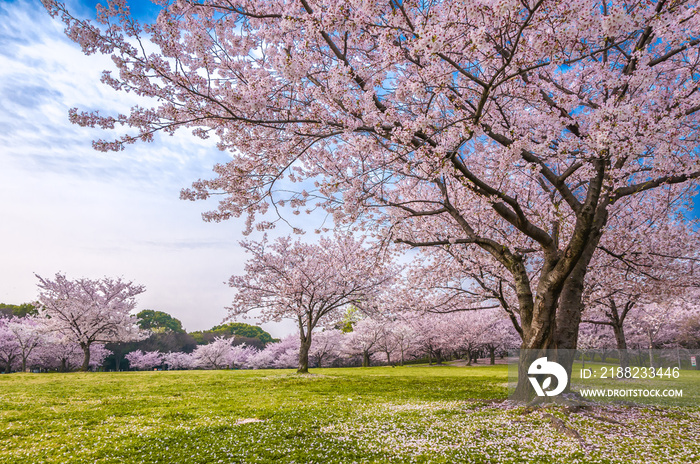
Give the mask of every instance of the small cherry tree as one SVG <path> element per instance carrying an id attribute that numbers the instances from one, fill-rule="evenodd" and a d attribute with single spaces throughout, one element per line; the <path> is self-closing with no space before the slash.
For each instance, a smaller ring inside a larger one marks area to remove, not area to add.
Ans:
<path id="1" fill-rule="evenodd" d="M 480 328 L 480 333 L 478 338 L 481 347 L 487 351 L 489 356 L 490 364 L 495 365 L 496 351 L 507 352 L 510 350 L 515 350 L 521 345 L 521 338 L 504 312 L 500 309 L 493 309 L 475 312 L 474 315 L 478 321 L 475 325 Z"/>
<path id="2" fill-rule="evenodd" d="M 314 330 L 338 320 L 344 308 L 354 305 L 360 308 L 375 304 L 382 290 L 390 283 L 393 277 L 392 268 L 376 253 L 365 246 L 363 240 L 357 240 L 349 235 L 337 235 L 333 238 L 322 238 L 316 245 L 293 240 L 287 236 L 270 243 L 265 239 L 261 242 L 243 242 L 242 246 L 252 255 L 246 263 L 244 275 L 231 277 L 229 284 L 239 290 L 229 311 L 232 317 L 244 315 L 253 310 L 260 310 L 263 322 L 281 320 L 289 317 L 297 322 L 301 342 L 298 360 L 298 373 L 308 373 L 309 355 Z"/>
<path id="3" fill-rule="evenodd" d="M 346 355 L 354 356 L 358 355 L 362 357 L 362 367 L 369 367 L 371 362 L 371 356 L 376 353 L 382 350 L 381 341 L 385 333 L 384 327 L 387 322 L 372 318 L 366 318 L 357 322 L 353 327 L 353 331 L 346 334 L 343 340 L 342 350 Z"/>
<path id="4" fill-rule="evenodd" d="M 157 351 L 144 352 L 140 350 L 136 350 L 125 355 L 125 359 L 127 359 L 131 368 L 138 370 L 150 370 L 163 364 L 163 355 L 161 352 Z"/>
<path id="5" fill-rule="evenodd" d="M 175 370 L 192 369 L 195 365 L 195 361 L 192 355 L 188 353 L 180 352 L 170 352 L 163 355 L 163 363 L 167 366 L 169 370 Z"/>
<path id="6" fill-rule="evenodd" d="M 251 346 L 247 346 L 245 343 L 233 346 L 229 352 L 227 362 L 230 368 L 238 368 L 247 367 L 248 363 L 252 356 L 256 354 L 258 350 Z"/>
<path id="7" fill-rule="evenodd" d="M 654 367 L 654 355 L 653 350 L 676 344 L 678 329 L 684 318 L 691 314 L 688 308 L 688 303 L 680 299 L 676 299 L 662 303 L 652 303 L 641 306 L 627 318 L 631 329 L 630 337 L 632 344 L 648 350 L 649 366 Z"/>
<path id="8" fill-rule="evenodd" d="M 395 344 L 395 349 L 398 353 L 398 357 L 399 365 L 403 366 L 407 356 L 413 356 L 415 346 L 414 342 L 416 335 L 413 328 L 409 322 L 403 317 L 393 322 L 391 330 L 391 336 Z"/>
<path id="9" fill-rule="evenodd" d="M 20 345 L 14 332 L 10 329 L 8 320 L 0 317 L 0 366 L 4 366 L 5 373 L 9 373 L 14 369 L 18 367 L 21 357 L 22 350 Z"/>
<path id="10" fill-rule="evenodd" d="M 43 318 L 46 329 L 57 337 L 80 345 L 84 356 L 81 369 L 85 371 L 90 367 L 90 346 L 95 343 L 122 342 L 139 340 L 145 337 L 137 325 L 137 318 L 130 313 L 137 307 L 135 297 L 145 291 L 144 287 L 119 279 L 106 278 L 95 280 L 83 278 L 71 280 L 58 272 L 53 280 L 43 278 L 37 275 L 39 282 L 39 297 L 35 304 Z"/>
<path id="11" fill-rule="evenodd" d="M 299 337 L 294 335 L 290 335 L 274 343 L 268 343 L 264 349 L 256 353 L 248 359 L 248 366 L 255 369 L 268 368 L 292 368 L 298 364 L 300 345 Z"/>
<path id="12" fill-rule="evenodd" d="M 324 361 L 328 364 L 339 356 L 342 340 L 345 335 L 340 329 L 330 328 L 320 332 L 315 335 L 311 346 L 309 356 L 313 358 L 317 367 L 323 367 Z"/>
<path id="13" fill-rule="evenodd" d="M 200 345 L 193 351 L 192 355 L 196 366 L 207 369 L 220 369 L 229 366 L 232 348 L 233 338 L 216 337 L 214 341 L 205 345 Z"/>
<path id="14" fill-rule="evenodd" d="M 431 364 L 434 359 L 437 364 L 442 364 L 443 360 L 448 356 L 454 354 L 456 350 L 464 348 L 464 334 L 462 333 L 458 323 L 462 316 L 454 313 L 444 314 L 415 312 L 407 319 L 410 323 L 415 337 L 413 343 L 416 350 L 427 355 Z"/>
<path id="15" fill-rule="evenodd" d="M 696 308 L 680 321 L 675 337 L 677 344 L 687 349 L 700 349 L 700 308 Z"/>
<path id="16" fill-rule="evenodd" d="M 28 361 L 35 349 L 47 342 L 47 336 L 41 329 L 42 325 L 38 317 L 27 316 L 23 318 L 13 318 L 7 322 L 7 327 L 14 335 L 16 340 L 20 347 L 21 363 L 21 370 L 24 371 L 28 368 Z"/>

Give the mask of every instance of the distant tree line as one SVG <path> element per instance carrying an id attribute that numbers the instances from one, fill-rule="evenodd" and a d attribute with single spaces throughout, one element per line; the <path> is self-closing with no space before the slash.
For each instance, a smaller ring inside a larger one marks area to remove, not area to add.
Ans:
<path id="1" fill-rule="evenodd" d="M 136 351 L 169 353 L 168 352 L 192 353 L 198 346 L 210 344 L 218 338 L 233 339 L 232 346 L 244 345 L 260 350 L 264 349 L 267 344 L 278 340 L 259 327 L 243 323 L 229 323 L 216 326 L 208 330 L 188 332 L 182 327 L 181 321 L 165 312 L 148 309 L 137 312 L 138 324 L 139 328 L 149 332 L 149 336 L 143 340 L 130 342 L 110 343 L 105 346 L 113 353 L 106 358 L 102 368 L 109 370 L 125 370 L 130 367 L 127 359 L 127 355 Z"/>
<path id="2" fill-rule="evenodd" d="M 14 305 L 10 304 L 0 303 L 0 317 L 24 317 L 28 315 L 37 315 L 37 311 L 35 307 L 30 303 L 26 303 L 18 305 Z"/>
<path id="3" fill-rule="evenodd" d="M 243 323 L 229 323 L 216 326 L 208 330 L 187 333 L 180 320 L 163 311 L 146 309 L 120 322 L 119 331 L 132 324 L 131 336 L 112 336 L 113 331 L 101 338 L 86 338 L 90 326 L 97 327 L 106 320 L 98 314 L 98 307 L 102 306 L 106 315 L 115 314 L 114 308 L 108 308 L 107 300 L 96 298 L 105 296 L 104 288 L 99 286 L 112 282 L 107 279 L 96 281 L 72 281 L 57 273 L 56 281 L 46 280 L 43 285 L 48 285 L 43 303 L 0 304 L 0 370 L 5 372 L 22 371 L 29 369 L 51 370 L 64 372 L 81 368 L 86 369 L 126 370 L 130 367 L 128 360 L 130 353 L 156 352 L 189 354 L 217 340 L 224 340 L 232 347 L 239 346 L 258 351 L 263 350 L 268 343 L 279 342 L 261 328 Z M 83 316 L 79 333 L 73 333 L 68 329 L 77 325 L 67 321 L 62 327 L 60 321 L 65 315 L 68 319 L 79 314 Z M 70 308 L 61 306 L 61 302 L 71 300 Z M 71 298 L 61 298 L 61 292 L 66 293 Z M 53 315 L 46 310 L 53 304 Z M 90 322 L 85 321 L 85 314 L 90 314 Z"/>

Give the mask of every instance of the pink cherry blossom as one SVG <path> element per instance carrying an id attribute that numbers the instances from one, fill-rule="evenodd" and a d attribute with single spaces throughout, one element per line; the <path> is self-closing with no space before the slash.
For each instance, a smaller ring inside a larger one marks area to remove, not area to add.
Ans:
<path id="1" fill-rule="evenodd" d="M 306 0 L 175 1 L 163 8 L 154 24 L 140 25 L 118 0 L 99 7 L 97 25 L 74 17 L 59 2 L 44 0 L 49 13 L 65 22 L 67 33 L 87 54 L 111 54 L 117 72 L 106 72 L 101 80 L 114 88 L 154 99 L 152 107 L 136 106 L 126 115 L 104 115 L 73 109 L 69 119 L 80 125 L 110 129 L 125 125 L 132 131 L 114 141 L 96 140 L 98 150 L 120 150 L 137 141 L 152 141 L 155 133 L 188 129 L 201 138 L 214 137 L 220 149 L 231 151 L 231 161 L 214 167 L 214 178 L 196 181 L 181 197 L 195 200 L 221 194 L 218 208 L 203 217 L 215 221 L 246 216 L 248 230 L 274 227 L 269 217 L 287 206 L 298 212 L 324 208 L 338 225 L 361 227 L 385 240 L 430 249 L 461 248 L 515 295 L 523 349 L 576 348 L 585 277 L 601 239 L 615 233 L 610 221 L 629 207 L 628 198 L 656 208 L 693 192 L 685 188 L 700 176 L 697 142 L 700 109 L 698 36 L 700 17 L 693 2 L 596 3 L 588 0 L 546 1 L 459 0 L 430 2 Z"/>
<path id="2" fill-rule="evenodd" d="M 130 313 L 136 306 L 135 297 L 144 291 L 144 287 L 118 279 L 105 278 L 97 280 L 85 279 L 70 280 L 58 272 L 53 280 L 45 279 L 39 276 L 39 298 L 35 305 L 39 310 L 47 331 L 51 333 L 63 343 L 74 343 L 80 345 L 84 354 L 82 370 L 87 370 L 90 364 L 90 347 L 93 343 L 122 342 L 142 339 L 146 336 L 137 328 L 137 318 Z"/>
<path id="3" fill-rule="evenodd" d="M 357 240 L 349 235 L 337 235 L 333 238 L 321 238 L 318 244 L 309 244 L 298 240 L 293 242 L 288 236 L 269 243 L 266 239 L 261 242 L 243 242 L 242 246 L 252 255 L 245 265 L 245 275 L 231 277 L 229 284 L 239 290 L 229 311 L 232 317 L 244 315 L 253 310 L 259 310 L 263 321 L 278 321 L 284 318 L 290 318 L 298 324 L 301 347 L 298 354 L 298 372 L 303 373 L 308 371 L 308 357 L 313 338 L 312 334 L 315 329 L 336 322 L 344 308 L 351 304 L 365 309 L 376 308 L 381 297 L 381 290 L 391 282 L 394 272 L 380 255 L 366 246 L 362 240 Z"/>
<path id="4" fill-rule="evenodd" d="M 137 370 L 151 370 L 156 367 L 161 365 L 163 362 L 163 354 L 157 351 L 144 352 L 140 350 L 136 350 L 125 355 L 125 359 L 127 359 L 131 368 Z"/>

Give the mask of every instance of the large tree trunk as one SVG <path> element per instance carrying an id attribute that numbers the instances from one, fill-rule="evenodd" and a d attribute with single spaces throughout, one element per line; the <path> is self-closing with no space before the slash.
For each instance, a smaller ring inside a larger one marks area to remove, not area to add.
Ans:
<path id="1" fill-rule="evenodd" d="M 490 365 L 495 365 L 495 346 L 491 345 L 487 348 L 489 349 Z"/>
<path id="2" fill-rule="evenodd" d="M 301 342 L 299 354 L 299 359 L 297 373 L 303 374 L 308 373 L 309 359 L 309 352 L 311 344 L 311 335 L 310 333 L 305 337 L 301 336 Z"/>
<path id="3" fill-rule="evenodd" d="M 436 365 L 442 365 L 443 363 L 443 361 L 442 350 L 437 350 L 435 351 Z"/>
<path id="4" fill-rule="evenodd" d="M 560 297 L 555 324 L 554 342 L 556 350 L 556 361 L 565 368 L 567 375 L 567 386 L 564 392 L 569 392 L 571 388 L 571 377 L 578 341 L 579 328 L 581 321 L 581 316 L 584 308 L 582 299 L 586 275 L 588 268 L 602 236 L 602 228 L 607 220 L 607 214 L 597 218 L 596 231 L 591 234 L 580 258 L 565 281 Z"/>
<path id="5" fill-rule="evenodd" d="M 570 276 L 563 288 L 557 313 L 555 333 L 556 362 L 563 366 L 567 373 L 567 386 L 564 392 L 569 392 L 571 385 L 570 381 L 577 347 L 579 329 L 583 307 L 582 298 L 585 274 L 585 267 L 577 267 Z"/>
<path id="6" fill-rule="evenodd" d="M 81 344 L 81 348 L 83 349 L 84 356 L 83 363 L 80 370 L 84 372 L 88 371 L 89 367 L 90 357 L 90 345 L 88 344 Z"/>
<path id="7" fill-rule="evenodd" d="M 570 386 L 571 373 L 578 335 L 582 306 L 581 296 L 586 272 L 599 242 L 608 217 L 607 208 L 610 200 L 606 194 L 601 196 L 607 161 L 601 159 L 595 163 L 596 174 L 591 180 L 586 198 L 576 216 L 576 223 L 568 245 L 561 250 L 559 246 L 559 225 L 553 224 L 552 242 L 544 247 L 544 258 L 534 301 L 528 274 L 523 257 L 518 255 L 503 256 L 503 262 L 512 274 L 518 298 L 523 342 L 522 349 L 528 351 L 520 354 L 518 382 L 513 398 L 527 402 L 533 395 L 528 376 L 528 368 L 534 360 L 547 355 L 547 350 L 554 350 L 556 361 L 564 367 L 567 373 L 567 390 Z"/>
<path id="8" fill-rule="evenodd" d="M 554 337 L 555 321 L 559 292 L 548 292 L 546 293 L 539 293 L 529 320 L 525 320 L 523 324 L 523 339 L 518 366 L 518 381 L 513 398 L 519 401 L 529 401 L 535 394 L 530 383 L 528 371 L 532 363 L 538 358 L 547 356 L 547 351 L 554 348 Z"/>
<path id="9" fill-rule="evenodd" d="M 365 350 L 364 352 L 363 350 L 363 356 L 362 367 L 369 367 L 370 365 L 370 357 L 369 352 Z"/>
<path id="10" fill-rule="evenodd" d="M 623 369 L 627 368 L 629 365 L 629 359 L 627 349 L 626 339 L 623 326 L 622 324 L 613 324 L 612 327 L 615 335 L 617 348 L 619 353 L 620 365 Z"/>
<path id="11" fill-rule="evenodd" d="M 302 315 L 298 316 L 299 331 L 300 337 L 300 342 L 299 359 L 297 373 L 300 374 L 304 374 L 308 373 L 309 361 L 309 353 L 312 341 L 312 332 L 314 328 L 313 319 L 313 315 L 311 311 L 307 311 L 306 316 L 306 323 Z"/>

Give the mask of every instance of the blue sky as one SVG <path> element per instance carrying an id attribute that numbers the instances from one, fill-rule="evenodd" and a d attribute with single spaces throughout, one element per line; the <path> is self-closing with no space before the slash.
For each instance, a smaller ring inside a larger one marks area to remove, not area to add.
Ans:
<path id="1" fill-rule="evenodd" d="M 179 190 L 197 179 L 211 177 L 211 166 L 228 158 L 213 147 L 213 141 L 204 142 L 185 133 L 157 138 L 155 143 L 134 145 L 119 153 L 102 153 L 92 150 L 91 141 L 111 134 L 71 125 L 66 114 L 71 107 L 125 111 L 138 100 L 98 83 L 101 71 L 110 67 L 110 59 L 102 56 L 84 57 L 77 46 L 63 36 L 63 26 L 49 17 L 38 0 L 0 3 L 0 216 L 2 224 L 0 228 L 0 302 L 18 304 L 36 298 L 36 274 L 49 277 L 61 270 L 70 277 L 121 276 L 145 285 L 148 289 L 140 298 L 139 310 L 148 308 L 165 311 L 179 318 L 188 330 L 205 329 L 219 323 L 226 315 L 225 306 L 231 302 L 234 291 L 224 284 L 230 275 L 242 272 L 245 255 L 238 246 L 244 224 L 234 220 L 219 224 L 202 222 L 201 213 L 216 206 L 212 203 L 179 201 Z M 265 324 L 274 336 L 283 336 L 293 330 L 290 324 Z M 84 17 L 95 2 L 71 5 Z M 154 13 L 143 6 L 148 2 L 136 2 L 136 14 Z"/>

